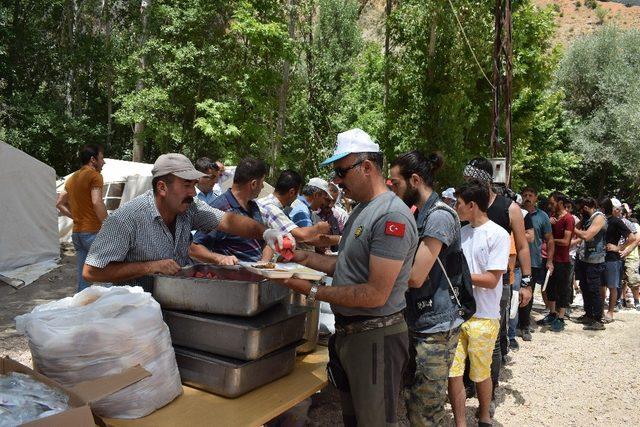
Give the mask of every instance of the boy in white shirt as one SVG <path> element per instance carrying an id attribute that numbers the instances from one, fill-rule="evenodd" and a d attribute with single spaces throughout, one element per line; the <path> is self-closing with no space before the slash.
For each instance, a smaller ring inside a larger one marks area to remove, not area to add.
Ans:
<path id="1" fill-rule="evenodd" d="M 461 326 L 461 331 L 454 361 L 449 373 L 449 396 L 457 426 L 466 426 L 465 406 L 466 396 L 463 380 L 466 357 L 470 358 L 470 379 L 475 382 L 479 401 L 479 427 L 490 426 L 491 420 L 489 408 L 492 395 L 491 364 L 493 351 L 499 330 L 500 310 L 500 300 L 502 292 L 502 275 L 507 271 L 510 248 L 510 238 L 506 230 L 487 218 L 489 198 L 488 188 L 480 183 L 473 181 L 460 187 L 456 192 L 457 202 L 456 209 L 461 221 L 470 221 L 461 230 L 461 245 L 469 267 L 473 284 L 473 291 L 476 302 L 476 314 Z"/>

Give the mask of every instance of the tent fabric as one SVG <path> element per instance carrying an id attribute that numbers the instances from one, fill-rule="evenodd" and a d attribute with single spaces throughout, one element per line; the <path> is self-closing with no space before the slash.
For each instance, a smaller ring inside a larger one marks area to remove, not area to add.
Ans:
<path id="1" fill-rule="evenodd" d="M 56 176 L 54 169 L 20 150 L 0 141 L 0 232 L 0 271 L 5 271 L 35 263 L 59 258 L 59 244 L 58 240 L 55 184 Z"/>

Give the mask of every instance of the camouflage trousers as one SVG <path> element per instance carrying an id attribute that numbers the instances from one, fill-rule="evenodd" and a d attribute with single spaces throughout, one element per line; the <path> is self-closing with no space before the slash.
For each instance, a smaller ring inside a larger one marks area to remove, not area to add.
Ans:
<path id="1" fill-rule="evenodd" d="M 450 331 L 431 334 L 410 335 L 411 341 L 410 350 L 411 354 L 410 361 L 411 365 L 408 372 L 407 385 L 405 391 L 405 397 L 408 416 L 411 426 L 439 426 L 444 424 L 445 412 L 444 408 L 447 397 L 449 371 L 454 359 L 460 330 L 459 326 Z"/>

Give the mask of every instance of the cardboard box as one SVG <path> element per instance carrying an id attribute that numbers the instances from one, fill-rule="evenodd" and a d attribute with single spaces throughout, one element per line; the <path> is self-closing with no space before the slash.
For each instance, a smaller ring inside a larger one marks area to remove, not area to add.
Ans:
<path id="1" fill-rule="evenodd" d="M 90 408 L 90 404 L 141 380 L 152 375 L 138 364 L 118 374 L 111 375 L 80 383 L 71 388 L 63 387 L 58 383 L 8 357 L 3 357 L 0 361 L 0 374 L 7 374 L 11 372 L 23 373 L 53 388 L 57 388 L 69 396 L 69 405 L 71 409 L 58 414 L 26 423 L 24 426 L 35 427 L 65 427 L 69 426 L 80 427 L 93 427 L 97 424 L 103 425 L 101 420 L 93 415 Z"/>

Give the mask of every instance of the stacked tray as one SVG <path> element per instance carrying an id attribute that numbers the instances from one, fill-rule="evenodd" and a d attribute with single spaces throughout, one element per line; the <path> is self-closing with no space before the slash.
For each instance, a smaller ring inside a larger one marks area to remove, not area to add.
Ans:
<path id="1" fill-rule="evenodd" d="M 284 304 L 290 295 L 288 289 L 240 266 L 228 267 L 198 264 L 182 270 L 175 276 L 155 275 L 153 294 L 163 309 L 163 315 L 170 331 L 182 382 L 227 397 L 236 397 L 290 373 L 295 363 L 296 348 L 304 334 L 308 308 Z"/>

